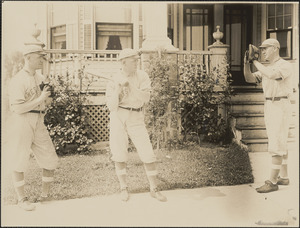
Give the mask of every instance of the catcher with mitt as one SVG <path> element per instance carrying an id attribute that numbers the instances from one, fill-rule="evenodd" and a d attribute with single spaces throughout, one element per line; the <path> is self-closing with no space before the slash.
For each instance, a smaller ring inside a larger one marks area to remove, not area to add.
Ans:
<path id="1" fill-rule="evenodd" d="M 42 176 L 42 191 L 39 200 L 41 202 L 49 201 L 51 199 L 49 195 L 51 182 L 53 182 L 54 171 L 58 164 L 58 157 L 48 131 L 44 123 L 46 104 L 50 101 L 51 92 L 48 85 L 45 86 L 46 78 L 36 70 L 42 69 L 45 53 L 40 43 L 34 44 L 26 45 L 24 53 L 25 65 L 11 80 L 9 86 L 9 104 L 11 112 L 9 123 L 10 127 L 8 130 L 6 149 L 12 156 L 11 164 L 14 187 L 18 198 L 18 206 L 27 211 L 35 210 L 35 205 L 30 203 L 26 195 L 24 188 L 25 185 L 24 174 L 28 167 L 31 150 L 32 151 L 39 166 L 43 169 Z"/>
<path id="2" fill-rule="evenodd" d="M 256 189 L 258 193 L 266 193 L 278 190 L 278 185 L 288 185 L 289 181 L 287 169 L 288 159 L 288 150 L 287 146 L 288 134 L 291 116 L 291 104 L 289 98 L 293 91 L 293 67 L 289 62 L 281 58 L 279 54 L 280 44 L 276 39 L 271 38 L 264 41 L 260 47 L 262 55 L 268 64 L 264 65 L 258 61 L 259 57 L 259 53 L 257 48 L 250 44 L 249 49 L 245 54 L 244 61 L 244 76 L 247 83 L 262 83 L 265 100 L 264 107 L 264 115 L 265 123 L 268 139 L 268 150 L 272 158 L 271 161 L 271 170 L 269 180 L 266 180 L 264 185 Z M 254 65 L 258 71 L 251 73 L 250 64 Z"/>

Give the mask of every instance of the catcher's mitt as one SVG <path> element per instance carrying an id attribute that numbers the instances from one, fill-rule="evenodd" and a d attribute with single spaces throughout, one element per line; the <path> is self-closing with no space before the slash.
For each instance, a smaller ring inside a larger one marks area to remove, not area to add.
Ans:
<path id="1" fill-rule="evenodd" d="M 48 89 L 51 93 L 49 97 L 54 97 L 55 93 L 54 95 L 54 90 L 53 86 L 49 85 L 49 83 L 46 83 L 42 82 L 39 86 L 41 91 L 42 90 L 43 90 L 45 86 L 48 86 Z"/>
<path id="2" fill-rule="evenodd" d="M 258 60 L 259 56 L 259 49 L 255 46 L 251 44 L 249 44 L 249 50 L 247 54 L 248 61 L 251 63 L 255 60 Z"/>

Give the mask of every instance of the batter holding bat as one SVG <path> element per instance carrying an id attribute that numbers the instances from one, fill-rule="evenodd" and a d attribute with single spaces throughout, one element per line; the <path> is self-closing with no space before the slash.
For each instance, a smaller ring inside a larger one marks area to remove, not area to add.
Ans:
<path id="1" fill-rule="evenodd" d="M 122 69 L 118 75 L 111 81 L 107 84 L 106 99 L 107 105 L 110 111 L 110 147 L 112 155 L 112 159 L 115 163 L 115 168 L 121 189 L 121 199 L 126 202 L 129 198 L 128 188 L 126 181 L 126 170 L 128 158 L 128 138 L 129 136 L 136 148 L 140 158 L 144 164 L 144 166 L 150 185 L 150 195 L 160 201 L 167 201 L 167 198 L 158 190 L 157 181 L 156 157 L 153 151 L 149 136 L 145 126 L 144 119 L 143 105 L 150 100 L 151 82 L 147 73 L 137 69 L 139 56 L 138 52 L 132 49 L 125 49 L 120 52 L 119 59 L 122 64 Z"/>

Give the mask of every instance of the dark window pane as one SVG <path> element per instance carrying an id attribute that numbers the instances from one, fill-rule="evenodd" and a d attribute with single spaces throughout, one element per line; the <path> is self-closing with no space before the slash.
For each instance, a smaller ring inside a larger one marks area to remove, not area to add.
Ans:
<path id="1" fill-rule="evenodd" d="M 284 28 L 287 28 L 292 26 L 291 23 L 291 16 L 284 16 Z"/>
<path id="2" fill-rule="evenodd" d="M 280 44 L 280 56 L 282 57 L 286 57 L 290 58 L 292 57 L 291 54 L 291 31 L 282 31 L 278 32 L 272 32 L 268 34 L 268 38 L 274 38 L 278 40 Z"/>
<path id="3" fill-rule="evenodd" d="M 202 16 L 200 15 L 192 15 L 192 26 L 197 26 L 202 25 L 203 21 L 202 23 Z"/>
<path id="4" fill-rule="evenodd" d="M 284 15 L 283 14 L 283 4 L 277 4 L 276 7 L 276 16 Z"/>
<path id="5" fill-rule="evenodd" d="M 275 29 L 275 18 L 274 17 L 272 18 L 268 18 L 268 29 Z"/>
<path id="6" fill-rule="evenodd" d="M 284 14 L 292 14 L 292 5 L 290 4 L 285 4 L 284 7 Z"/>
<path id="7" fill-rule="evenodd" d="M 186 16 L 186 25 L 189 26 L 190 26 L 190 15 L 188 13 Z"/>
<path id="8" fill-rule="evenodd" d="M 283 17 L 276 17 L 276 28 L 279 29 L 283 29 Z"/>
<path id="9" fill-rule="evenodd" d="M 268 16 L 270 17 L 271 16 L 275 16 L 275 5 L 274 4 L 270 4 L 269 6 L 268 4 Z"/>

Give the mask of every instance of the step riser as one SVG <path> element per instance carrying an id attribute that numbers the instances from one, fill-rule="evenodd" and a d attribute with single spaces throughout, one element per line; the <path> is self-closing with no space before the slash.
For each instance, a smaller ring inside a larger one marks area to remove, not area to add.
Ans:
<path id="1" fill-rule="evenodd" d="M 264 152 L 268 151 L 268 144 L 266 143 L 264 144 L 248 144 L 247 146 L 249 150 L 249 151 L 254 152 Z M 289 143 L 288 144 L 288 150 L 290 150 L 294 149 L 295 146 L 293 145 L 296 143 L 291 142 Z"/>
<path id="2" fill-rule="evenodd" d="M 232 105 L 231 108 L 231 112 L 234 113 L 259 113 L 263 114 L 264 112 L 264 105 Z"/>
<path id="3" fill-rule="evenodd" d="M 267 132 L 264 128 L 264 130 L 258 130 L 254 129 L 252 130 L 242 130 L 242 139 L 260 138 L 267 138 Z M 295 129 L 291 129 L 290 128 L 288 137 L 291 138 L 295 138 L 296 132 L 296 130 Z"/>
<path id="4" fill-rule="evenodd" d="M 264 97 L 262 93 L 251 93 L 247 94 L 243 94 L 239 95 L 239 94 L 236 95 L 231 97 L 231 101 L 264 101 Z"/>
<path id="5" fill-rule="evenodd" d="M 264 117 L 263 116 L 260 116 L 256 117 L 237 117 L 236 120 L 236 125 L 251 125 L 255 126 L 260 125 L 265 125 Z M 290 122 L 290 124 L 295 125 L 297 122 L 297 120 L 296 116 L 292 116 Z"/>
<path id="6" fill-rule="evenodd" d="M 264 125 L 265 123 L 264 121 L 264 117 L 262 116 L 260 117 L 238 117 L 236 120 L 236 124 L 239 125 L 254 125 L 252 126 L 259 125 Z"/>

